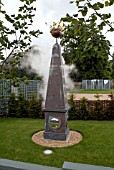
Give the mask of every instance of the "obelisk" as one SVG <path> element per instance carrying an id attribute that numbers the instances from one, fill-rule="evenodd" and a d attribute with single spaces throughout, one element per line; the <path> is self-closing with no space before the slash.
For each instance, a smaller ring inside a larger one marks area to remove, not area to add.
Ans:
<path id="1" fill-rule="evenodd" d="M 67 141 L 69 138 L 70 133 L 67 122 L 68 114 L 68 106 L 67 95 L 65 89 L 65 82 L 63 65 L 62 61 L 61 50 L 60 46 L 57 41 L 57 39 L 60 35 L 60 28 L 59 30 L 56 29 L 55 36 L 53 31 L 53 34 L 56 39 L 56 42 L 53 47 L 49 73 L 48 83 L 47 88 L 47 92 L 44 110 L 45 116 L 45 124 L 44 139 L 57 140 L 63 141 Z"/>

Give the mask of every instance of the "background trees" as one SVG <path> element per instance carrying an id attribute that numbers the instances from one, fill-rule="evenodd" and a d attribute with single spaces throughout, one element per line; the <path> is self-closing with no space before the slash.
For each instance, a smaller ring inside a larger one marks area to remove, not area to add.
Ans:
<path id="1" fill-rule="evenodd" d="M 66 62 L 66 64 L 75 64 L 75 66 L 77 70 L 77 72 L 73 72 L 72 71 L 71 76 L 76 82 L 76 80 L 80 81 L 83 79 L 110 79 L 111 77 L 111 69 L 109 65 L 108 58 L 108 56 L 110 52 L 110 43 L 109 41 L 105 39 L 104 35 L 100 32 L 95 23 L 91 26 L 92 25 L 84 23 L 78 19 L 77 18 L 76 23 L 72 23 L 69 25 L 68 25 L 66 29 L 63 37 L 61 41 L 61 45 L 63 46 L 63 56 Z"/>
<path id="2" fill-rule="evenodd" d="M 114 29 L 112 25 L 109 21 L 111 14 L 102 14 L 98 11 L 106 6 L 113 5 L 114 2 L 110 1 L 105 1 L 105 4 L 98 2 L 94 3 L 89 0 L 77 0 L 75 1 L 70 2 L 72 3 L 76 3 L 78 9 L 78 13 L 77 13 L 72 16 L 71 17 L 68 13 L 65 18 L 62 18 L 63 21 L 68 23 L 64 34 L 61 40 L 61 44 L 63 47 L 63 56 L 66 62 L 66 64 L 74 64 L 77 70 L 77 71 L 73 72 L 72 70 L 71 75 L 71 76 L 74 80 L 75 81 L 80 81 L 83 79 L 110 79 L 111 77 L 111 68 L 108 59 L 109 59 L 110 51 L 111 44 L 110 43 L 102 33 L 103 28 L 107 25 L 108 27 L 107 31 L 114 31 Z M 94 12 L 90 12 L 90 9 L 94 10 L 92 11 Z"/>
<path id="3" fill-rule="evenodd" d="M 34 15 L 35 17 L 35 11 L 36 9 L 33 4 L 36 1 L 34 0 L 19 0 L 22 2 L 22 6 L 19 7 L 17 16 L 16 14 L 8 15 L 6 11 L 3 9 L 3 5 L 1 1 L 0 2 L 0 12 L 2 16 L 2 20 L 0 20 L 0 78 L 10 78 L 16 80 L 17 74 L 15 74 L 15 67 L 19 67 L 20 65 L 20 59 L 24 56 L 26 52 L 29 48 L 31 46 L 32 36 L 37 38 L 42 32 L 40 32 L 38 28 L 38 30 L 32 30 L 33 20 Z M 7 64 L 9 64 L 11 69 L 11 70 L 8 75 L 7 69 Z M 10 25 L 10 27 L 7 27 L 7 25 Z"/>

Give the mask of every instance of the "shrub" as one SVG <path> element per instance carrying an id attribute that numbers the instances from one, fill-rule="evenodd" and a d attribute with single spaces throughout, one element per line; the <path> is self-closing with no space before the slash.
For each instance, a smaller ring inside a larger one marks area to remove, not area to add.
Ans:
<path id="1" fill-rule="evenodd" d="M 83 120 L 87 120 L 89 115 L 89 111 L 87 99 L 84 97 L 80 100 L 80 108 L 79 113 L 80 111 L 80 115 L 79 119 Z"/>
<path id="2" fill-rule="evenodd" d="M 43 97 L 41 95 L 38 101 L 38 107 L 39 117 L 40 119 L 44 119 L 45 116 L 43 110 L 42 112 L 42 107 Z"/>
<path id="3" fill-rule="evenodd" d="M 16 115 L 18 117 L 28 117 L 28 113 L 27 106 L 28 108 L 28 103 L 25 99 L 23 94 L 20 94 L 18 97 L 18 105 Z"/>
<path id="4" fill-rule="evenodd" d="M 38 101 L 36 100 L 34 94 L 29 102 L 28 100 L 28 109 L 27 107 L 28 111 L 28 116 L 32 118 L 38 118 L 39 117 L 38 112 Z"/>
<path id="5" fill-rule="evenodd" d="M 101 95 L 98 94 L 94 96 L 98 99 L 94 101 L 94 107 L 93 116 L 92 116 L 94 120 L 103 120 L 105 116 L 104 115 L 103 106 L 103 102 L 99 99 Z"/>
<path id="6" fill-rule="evenodd" d="M 93 101 L 89 101 L 84 97 L 79 101 L 78 99 L 78 101 L 74 99 L 74 95 L 72 94 L 69 99 L 69 104 L 71 108 L 70 107 L 69 114 L 69 119 L 74 120 L 114 120 L 114 95 L 111 94 L 110 97 L 111 97 L 111 101 L 107 100 L 103 101 L 99 99 L 100 97 L 100 96 L 98 93 L 95 97 L 98 99 Z"/>
<path id="7" fill-rule="evenodd" d="M 16 97 L 14 93 L 12 93 L 9 99 L 8 106 L 8 111 L 7 116 L 10 117 L 16 117 L 17 108 L 17 104 Z"/>
<path id="8" fill-rule="evenodd" d="M 71 94 L 68 101 L 70 108 L 68 114 L 69 112 L 68 116 L 69 120 L 76 120 L 77 119 L 76 114 L 77 110 L 76 103 L 74 99 L 74 95 L 72 94 Z"/>
<path id="9" fill-rule="evenodd" d="M 36 100 L 34 95 L 33 93 L 32 98 L 28 103 L 28 113 L 29 117 L 34 118 L 44 118 L 42 110 L 42 102 L 43 100 L 41 96 L 39 99 L 40 100 Z"/>
<path id="10" fill-rule="evenodd" d="M 81 100 L 76 101 L 73 94 L 71 94 L 68 101 L 70 106 L 69 113 L 69 119 L 72 120 L 114 120 L 114 95 L 112 94 L 110 95 L 111 99 L 111 101 L 103 101 L 99 100 L 100 95 L 96 94 L 98 95 L 94 96 L 98 99 L 94 101 L 88 101 L 84 96 Z M 8 112 L 7 116 L 14 117 L 26 117 L 39 118 L 44 119 L 44 113 L 42 110 L 42 106 L 43 98 L 41 97 L 40 96 L 39 100 L 36 100 L 34 95 L 33 95 L 31 100 L 27 102 L 22 94 L 19 95 L 17 99 L 16 100 L 15 94 L 12 94 L 10 97 L 8 105 Z"/>
<path id="11" fill-rule="evenodd" d="M 111 99 L 111 101 L 110 101 L 106 111 L 107 119 L 112 120 L 114 120 L 114 95 L 112 94 L 109 95 L 109 96 Z"/>
<path id="12" fill-rule="evenodd" d="M 17 98 L 17 100 L 14 93 L 12 94 L 11 94 L 8 105 L 8 112 L 7 116 L 12 117 L 23 117 L 21 118 L 25 117 L 38 118 L 42 118 L 43 120 L 44 116 L 44 113 L 42 111 L 42 104 L 43 98 L 41 97 L 40 96 L 39 100 L 36 100 L 34 95 L 32 95 L 32 99 L 28 101 L 26 100 L 25 99 L 23 94 L 20 94 Z"/>

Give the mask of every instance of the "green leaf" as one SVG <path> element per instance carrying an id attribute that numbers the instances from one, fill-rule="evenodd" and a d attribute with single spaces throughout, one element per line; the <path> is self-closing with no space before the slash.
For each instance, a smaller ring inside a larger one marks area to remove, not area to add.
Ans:
<path id="1" fill-rule="evenodd" d="M 114 0 L 110 0 L 109 6 L 110 4 L 110 6 L 114 4 Z"/>
<path id="2" fill-rule="evenodd" d="M 73 19 L 71 20 L 72 24 L 76 25 L 78 22 L 78 20 L 77 19 Z"/>
<path id="3" fill-rule="evenodd" d="M 15 14 L 14 14 L 12 15 L 11 16 L 11 17 L 15 17 Z"/>
<path id="4" fill-rule="evenodd" d="M 99 25 L 98 26 L 99 30 L 103 30 L 103 26 L 101 24 Z"/>
<path id="5" fill-rule="evenodd" d="M 102 21 L 101 26 L 106 26 L 106 24 L 107 23 L 103 22 Z"/>
<path id="6" fill-rule="evenodd" d="M 80 5 L 79 4 L 79 1 L 77 0 L 76 2 L 76 6 Z"/>
<path id="7" fill-rule="evenodd" d="M 87 16 L 86 15 L 88 11 L 88 8 L 86 7 L 85 6 L 83 10 L 80 10 L 80 12 L 81 12 L 83 16 Z"/>
<path id="8" fill-rule="evenodd" d="M 14 20 L 12 19 L 11 18 L 9 15 L 5 14 L 5 16 L 6 20 L 12 23 L 14 23 Z"/>
<path id="9" fill-rule="evenodd" d="M 70 17 L 70 16 L 67 12 L 66 17 Z"/>
<path id="10" fill-rule="evenodd" d="M 79 10 L 81 7 L 83 10 L 83 6 L 78 6 Z"/>
<path id="11" fill-rule="evenodd" d="M 70 1 L 70 4 L 74 3 L 74 1 Z"/>
<path id="12" fill-rule="evenodd" d="M 110 18 L 111 16 L 110 12 L 109 14 L 102 14 L 103 19 L 105 20 Z"/>
<path id="13" fill-rule="evenodd" d="M 17 19 L 23 18 L 22 17 L 22 15 L 20 14 L 18 14 Z"/>
<path id="14" fill-rule="evenodd" d="M 105 5 L 106 7 L 109 6 L 109 2 L 107 1 L 105 1 Z"/>
<path id="15" fill-rule="evenodd" d="M 96 2 L 93 6 L 94 11 L 95 10 L 99 10 L 100 9 L 97 3 Z M 91 8 L 92 8 L 92 7 L 91 6 Z"/>
<path id="16" fill-rule="evenodd" d="M 86 16 L 87 12 L 83 11 L 80 12 L 83 14 L 81 15 Z"/>
<path id="17" fill-rule="evenodd" d="M 97 19 L 98 18 L 94 15 L 92 15 L 92 20 L 96 21 Z"/>
<path id="18" fill-rule="evenodd" d="M 97 51 L 98 50 L 98 46 L 94 46 L 94 50 Z"/>
<path id="19" fill-rule="evenodd" d="M 36 1 L 37 0 L 29 0 L 31 4 L 32 3 Z"/>
<path id="20" fill-rule="evenodd" d="M 78 17 L 79 21 L 84 22 L 84 18 L 79 18 Z"/>
<path id="21" fill-rule="evenodd" d="M 72 16 L 77 17 L 78 17 L 78 14 L 75 14 Z"/>
<path id="22" fill-rule="evenodd" d="M 11 30 L 11 34 L 16 33 L 16 31 L 15 30 Z"/>
<path id="23" fill-rule="evenodd" d="M 19 7 L 19 12 L 20 12 L 24 9 L 23 5 L 22 7 Z"/>
<path id="24" fill-rule="evenodd" d="M 105 7 L 104 6 L 104 4 L 99 2 L 97 2 L 98 6 L 101 8 Z"/>
<path id="25" fill-rule="evenodd" d="M 114 30 L 114 28 L 110 28 L 110 31 L 113 32 Z"/>
<path id="26" fill-rule="evenodd" d="M 6 11 L 1 10 L 0 12 L 4 14 L 6 14 Z"/>
<path id="27" fill-rule="evenodd" d="M 0 60 L 4 60 L 5 59 L 3 55 L 0 54 Z"/>
<path id="28" fill-rule="evenodd" d="M 24 30 L 20 30 L 20 33 L 23 34 L 28 33 Z"/>

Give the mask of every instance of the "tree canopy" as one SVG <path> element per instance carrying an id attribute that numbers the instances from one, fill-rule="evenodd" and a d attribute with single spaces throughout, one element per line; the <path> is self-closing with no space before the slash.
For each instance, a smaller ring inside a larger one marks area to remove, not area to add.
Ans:
<path id="1" fill-rule="evenodd" d="M 108 26 L 108 30 L 106 31 L 114 31 L 113 24 L 108 20 L 111 16 L 111 14 L 102 14 L 100 13 L 100 9 L 104 8 L 106 6 L 113 5 L 114 2 L 110 1 L 105 1 L 105 3 L 104 4 L 99 2 L 93 3 L 93 1 L 89 0 L 77 0 L 75 1 L 71 1 L 71 3 L 76 3 L 78 10 L 78 12 L 72 16 L 71 17 L 68 13 L 65 18 L 62 18 L 63 21 L 68 23 L 67 24 L 66 29 L 63 36 L 61 40 L 61 44 L 63 47 L 63 56 L 66 62 L 66 64 L 75 64 L 77 71 L 71 73 L 71 77 L 76 81 L 76 80 L 89 79 L 107 79 L 111 78 L 111 68 L 109 64 L 108 58 L 110 54 L 110 49 L 111 45 L 110 43 L 102 33 L 102 31 L 106 25 Z M 97 22 L 98 18 L 100 18 L 100 22 Z M 94 10 L 92 11 L 94 12 L 89 12 L 90 9 Z"/>
<path id="2" fill-rule="evenodd" d="M 2 2 L 0 0 L 0 12 L 2 16 L 2 20 L 0 20 L 0 78 L 8 78 L 8 74 L 6 71 L 6 65 L 10 63 L 10 65 L 12 68 L 12 69 L 18 66 L 20 66 L 20 60 L 24 55 L 31 45 L 32 39 L 32 37 L 36 37 L 36 38 L 42 33 L 39 29 L 35 30 L 33 30 L 33 17 L 34 19 L 36 9 L 33 3 L 37 0 L 20 0 L 22 4 L 22 6 L 20 6 L 18 10 L 18 14 L 13 14 L 9 15 L 4 9 L 3 6 L 4 6 Z M 16 75 L 11 73 L 14 71 L 10 72 L 9 78 L 16 79 Z M 10 25 L 10 27 L 6 26 L 9 25 Z M 14 59 L 9 59 L 12 58 Z"/>

